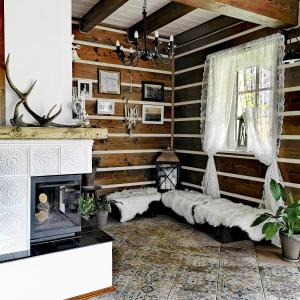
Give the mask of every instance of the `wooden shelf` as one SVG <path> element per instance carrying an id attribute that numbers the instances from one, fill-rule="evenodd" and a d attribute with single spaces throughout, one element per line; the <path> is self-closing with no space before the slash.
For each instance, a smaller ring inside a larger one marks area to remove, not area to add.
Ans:
<path id="1" fill-rule="evenodd" d="M 96 140 L 103 139 L 107 139 L 108 135 L 108 128 L 70 128 L 62 127 L 64 128 L 48 127 L 24 127 L 18 128 L 10 126 L 0 126 L 0 139 L 92 139 Z"/>

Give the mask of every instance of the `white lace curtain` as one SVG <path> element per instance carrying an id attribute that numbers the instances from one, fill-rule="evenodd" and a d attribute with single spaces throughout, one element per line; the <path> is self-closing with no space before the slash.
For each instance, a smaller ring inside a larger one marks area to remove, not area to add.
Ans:
<path id="1" fill-rule="evenodd" d="M 217 173 L 213 156 L 224 148 L 227 136 L 233 104 L 237 96 L 237 90 L 241 92 L 240 99 L 247 128 L 248 141 L 247 146 L 248 150 L 252 151 L 258 160 L 268 166 L 264 188 L 264 203 L 265 207 L 275 212 L 278 204 L 272 198 L 269 187 L 270 178 L 282 181 L 277 162 L 277 156 L 279 148 L 278 138 L 281 132 L 282 122 L 282 113 L 284 109 L 284 69 L 279 67 L 282 63 L 284 54 L 284 37 L 280 34 L 275 34 L 233 48 L 209 55 L 206 60 L 203 81 L 208 82 L 203 87 L 202 93 L 201 122 L 202 143 L 203 149 L 208 155 L 208 161 L 202 184 L 204 192 L 216 198 L 220 197 Z M 251 77 L 251 72 L 256 75 Z"/>

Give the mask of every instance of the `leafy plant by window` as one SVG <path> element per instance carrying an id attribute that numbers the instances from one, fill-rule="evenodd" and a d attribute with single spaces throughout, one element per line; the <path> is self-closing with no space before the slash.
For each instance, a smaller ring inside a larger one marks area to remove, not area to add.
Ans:
<path id="1" fill-rule="evenodd" d="M 93 197 L 88 197 L 85 199 L 84 197 L 80 197 L 79 202 L 79 208 L 80 212 L 82 215 L 87 216 L 94 213 L 95 209 L 95 202 Z"/>
<path id="2" fill-rule="evenodd" d="M 291 193 L 287 193 L 283 186 L 279 183 L 272 179 L 271 178 L 270 188 L 273 198 L 278 202 L 281 198 L 287 205 L 278 207 L 276 214 L 265 213 L 260 215 L 251 225 L 253 227 L 265 222 L 262 229 L 262 232 L 265 236 L 265 240 L 271 240 L 276 233 L 280 230 L 288 234 L 289 237 L 295 234 L 300 234 L 300 200 L 294 200 Z"/>

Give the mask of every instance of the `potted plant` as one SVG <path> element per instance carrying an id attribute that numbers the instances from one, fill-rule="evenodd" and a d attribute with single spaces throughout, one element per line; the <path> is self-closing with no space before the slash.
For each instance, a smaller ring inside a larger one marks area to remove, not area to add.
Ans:
<path id="1" fill-rule="evenodd" d="M 82 216 L 84 218 L 87 220 L 89 220 L 91 214 L 93 214 L 95 210 L 95 202 L 93 197 L 88 197 L 85 199 L 84 197 L 80 197 L 79 202 L 79 209 Z"/>
<path id="2" fill-rule="evenodd" d="M 102 159 L 101 157 L 92 157 L 92 173 L 84 174 L 83 175 L 83 186 L 94 186 L 95 184 L 95 177 L 97 168 L 100 166 Z"/>
<path id="3" fill-rule="evenodd" d="M 271 240 L 274 235 L 279 231 L 282 249 L 282 255 L 285 260 L 291 261 L 295 262 L 299 260 L 300 248 L 300 200 L 294 200 L 291 194 L 288 194 L 284 188 L 281 184 L 272 179 L 271 180 L 270 185 L 270 189 L 273 196 L 276 201 L 279 201 L 281 198 L 285 203 L 285 205 L 278 208 L 276 214 L 265 213 L 258 216 L 258 218 L 253 222 L 251 226 L 256 226 L 264 222 L 265 222 L 262 228 L 262 232 L 264 235 L 266 240 Z"/>
<path id="4" fill-rule="evenodd" d="M 112 200 L 108 200 L 106 196 L 102 196 L 95 201 L 95 210 L 97 221 L 99 227 L 105 226 L 107 223 L 108 213 L 110 212 L 112 203 L 119 203 L 123 204 L 123 203 L 118 201 Z"/>

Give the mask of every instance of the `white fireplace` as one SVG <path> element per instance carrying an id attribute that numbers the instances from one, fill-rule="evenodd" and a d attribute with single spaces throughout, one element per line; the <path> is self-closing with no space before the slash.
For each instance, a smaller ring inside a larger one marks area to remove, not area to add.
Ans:
<path id="1" fill-rule="evenodd" d="M 90 173 L 92 170 L 92 150 L 93 140 L 81 140 L 77 139 L 67 140 L 43 140 L 39 139 L 35 140 L 13 140 L 0 140 L 0 255 L 22 251 L 30 250 L 30 209 L 31 197 L 30 184 L 32 176 L 62 175 Z"/>

